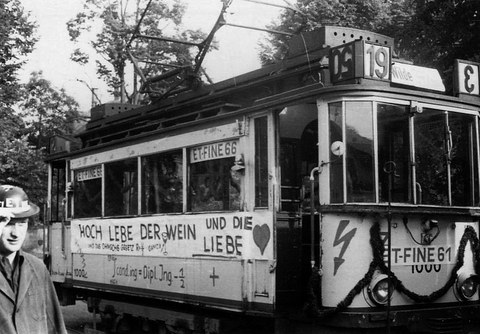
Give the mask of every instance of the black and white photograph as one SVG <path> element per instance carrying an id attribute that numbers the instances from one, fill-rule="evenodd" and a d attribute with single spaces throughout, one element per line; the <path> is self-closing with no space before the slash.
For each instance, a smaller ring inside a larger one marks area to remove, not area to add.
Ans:
<path id="1" fill-rule="evenodd" d="M 480 334 L 480 0 L 0 0 L 0 334 L 401 334 L 405 333 Z"/>

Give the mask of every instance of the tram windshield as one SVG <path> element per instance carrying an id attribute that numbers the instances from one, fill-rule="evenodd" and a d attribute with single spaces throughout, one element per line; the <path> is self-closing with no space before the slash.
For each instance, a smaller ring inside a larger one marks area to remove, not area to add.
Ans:
<path id="1" fill-rule="evenodd" d="M 330 156 L 330 201 L 334 203 L 355 202 L 401 202 L 430 205 L 457 206 L 473 206 L 478 204 L 478 141 L 476 133 L 476 116 L 469 114 L 431 108 L 415 108 L 413 113 L 410 106 L 368 101 L 349 101 L 329 104 L 330 145 L 337 141 L 345 142 L 345 154 L 339 157 L 332 152 Z"/>

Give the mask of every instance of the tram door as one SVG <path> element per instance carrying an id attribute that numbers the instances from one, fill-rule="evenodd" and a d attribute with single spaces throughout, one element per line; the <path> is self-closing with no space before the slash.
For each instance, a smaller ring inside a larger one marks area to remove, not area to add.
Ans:
<path id="1" fill-rule="evenodd" d="M 313 168 L 318 167 L 318 115 L 316 103 L 285 107 L 278 115 L 278 132 L 280 180 L 280 206 L 277 221 L 277 227 L 278 245 L 277 249 L 278 263 L 278 276 L 282 277 L 282 281 L 277 281 L 279 297 L 282 289 L 287 301 L 291 306 L 293 299 L 300 303 L 305 300 L 307 284 L 311 274 L 311 200 L 311 187 L 310 174 Z M 315 253 L 318 257 L 319 251 L 318 215 L 315 215 L 314 243 Z M 314 203 L 318 206 L 318 182 L 314 181 L 317 186 L 314 190 Z"/>

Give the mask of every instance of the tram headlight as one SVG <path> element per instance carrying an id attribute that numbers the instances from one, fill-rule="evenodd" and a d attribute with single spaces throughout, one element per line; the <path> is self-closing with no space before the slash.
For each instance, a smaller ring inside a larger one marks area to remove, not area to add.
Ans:
<path id="1" fill-rule="evenodd" d="M 457 276 L 456 287 L 457 297 L 462 300 L 469 300 L 473 298 L 477 292 L 478 288 L 479 281 L 479 277 L 475 274 L 463 272 Z"/>
<path id="2" fill-rule="evenodd" d="M 376 305 L 385 305 L 388 301 L 392 294 L 394 289 L 393 284 L 389 279 L 387 275 L 383 274 L 377 274 L 372 280 L 370 284 L 367 289 L 369 299 Z"/>

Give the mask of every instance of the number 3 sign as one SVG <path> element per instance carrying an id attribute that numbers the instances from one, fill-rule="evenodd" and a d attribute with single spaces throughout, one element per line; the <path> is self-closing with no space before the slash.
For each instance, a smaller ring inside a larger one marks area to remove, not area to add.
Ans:
<path id="1" fill-rule="evenodd" d="M 479 82 L 479 70 L 480 64 L 464 60 L 459 60 L 457 59 L 455 63 L 455 93 L 457 94 L 476 95 L 480 95 Z"/>

